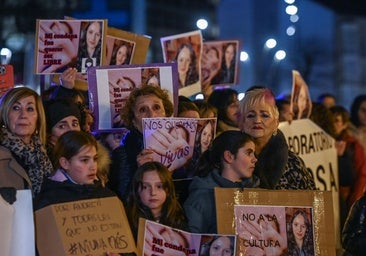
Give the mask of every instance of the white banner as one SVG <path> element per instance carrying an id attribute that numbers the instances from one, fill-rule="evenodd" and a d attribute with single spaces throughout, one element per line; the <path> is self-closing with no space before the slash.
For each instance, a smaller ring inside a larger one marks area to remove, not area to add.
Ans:
<path id="1" fill-rule="evenodd" d="M 339 188 L 338 173 L 338 159 L 335 144 L 335 140 L 321 128 L 309 119 L 293 120 L 290 125 L 288 122 L 281 122 L 279 128 L 285 135 L 289 149 L 299 155 L 304 161 L 306 166 L 311 172 L 315 181 L 317 189 L 324 191 L 332 191 L 333 199 L 334 215 L 337 244 L 337 246 L 340 246 L 340 228 L 339 203 L 338 192 Z"/>

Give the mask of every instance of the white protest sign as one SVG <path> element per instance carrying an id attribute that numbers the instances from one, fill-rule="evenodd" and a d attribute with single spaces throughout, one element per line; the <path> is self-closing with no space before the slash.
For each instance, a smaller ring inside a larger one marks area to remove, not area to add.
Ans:
<path id="1" fill-rule="evenodd" d="M 299 155 L 304 161 L 306 166 L 311 172 L 314 178 L 317 189 L 324 191 L 332 191 L 334 212 L 335 228 L 337 236 L 337 242 L 340 247 L 339 203 L 338 192 L 339 187 L 338 174 L 338 163 L 337 154 L 335 146 L 335 140 L 321 128 L 309 119 L 293 120 L 290 125 L 288 122 L 280 122 L 279 129 L 284 133 L 289 149 Z"/>

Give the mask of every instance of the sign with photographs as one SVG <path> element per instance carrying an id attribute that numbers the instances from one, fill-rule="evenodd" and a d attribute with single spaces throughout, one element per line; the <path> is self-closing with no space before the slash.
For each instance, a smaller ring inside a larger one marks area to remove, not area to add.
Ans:
<path id="1" fill-rule="evenodd" d="M 164 62 L 169 63 L 173 62 L 177 63 L 178 69 L 179 91 L 179 95 L 187 96 L 188 97 L 197 93 L 201 92 L 201 70 L 200 66 L 201 62 L 202 42 L 202 35 L 200 30 L 189 32 L 185 33 L 161 38 L 161 44 L 163 51 Z"/>
<path id="2" fill-rule="evenodd" d="M 293 120 L 301 119 L 305 118 L 309 118 L 312 110 L 312 103 L 307 85 L 298 71 L 294 70 L 292 72 L 293 76 L 293 80 L 291 98 L 290 107 L 291 111 L 293 114 Z"/>
<path id="3" fill-rule="evenodd" d="M 143 219 L 140 219 L 139 223 L 138 242 L 138 255 L 153 256 L 173 255 L 177 256 L 181 255 L 184 256 L 188 255 L 193 256 L 212 255 L 209 251 L 219 251 L 223 253 L 219 255 L 226 255 L 231 256 L 235 255 L 236 241 L 236 235 L 210 234 L 203 234 L 191 233 L 160 224 L 156 222 Z M 215 250 L 214 248 L 220 248 L 220 250 Z"/>
<path id="4" fill-rule="evenodd" d="M 336 255 L 336 243 L 333 214 L 332 195 L 330 191 L 291 190 L 278 190 L 246 189 L 242 190 L 227 188 L 215 188 L 215 197 L 217 217 L 218 232 L 226 234 L 235 234 L 238 236 L 237 249 L 237 255 L 297 255 L 294 251 L 298 252 L 300 247 L 304 255 Z"/>
<path id="5" fill-rule="evenodd" d="M 201 60 L 201 77 L 202 85 L 212 86 L 223 85 L 233 85 L 238 84 L 239 58 L 239 40 L 226 40 L 224 41 L 207 41 L 203 42 L 203 48 Z"/>
<path id="6" fill-rule="evenodd" d="M 178 92 L 173 88 L 177 88 L 176 64 L 172 63 L 159 63 L 155 64 L 128 65 L 118 66 L 113 66 L 97 67 L 89 69 L 88 74 L 89 99 L 90 107 L 95 118 L 95 131 L 109 131 L 118 130 L 124 127 L 123 122 L 120 117 L 120 111 L 124 106 L 130 94 L 135 88 L 139 88 L 143 84 L 149 84 L 154 86 L 158 86 L 167 91 L 174 106 L 177 106 Z"/>
<path id="7" fill-rule="evenodd" d="M 117 29 L 118 28 L 107 27 L 106 44 L 106 65 L 117 65 L 140 64 L 144 64 L 148 50 L 151 38 L 149 36 L 141 35 Z"/>
<path id="8" fill-rule="evenodd" d="M 63 20 L 37 20 L 36 30 L 35 69 L 35 74 L 46 74 L 61 73 L 69 67 L 74 67 L 81 73 L 85 73 L 89 67 L 103 65 L 104 61 L 106 49 L 105 42 L 105 33 L 107 26 L 107 20 L 86 20 L 67 19 Z"/>

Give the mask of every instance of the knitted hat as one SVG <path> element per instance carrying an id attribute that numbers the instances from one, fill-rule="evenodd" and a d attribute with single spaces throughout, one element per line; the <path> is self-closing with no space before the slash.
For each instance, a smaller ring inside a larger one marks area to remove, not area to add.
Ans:
<path id="1" fill-rule="evenodd" d="M 48 132 L 60 121 L 66 117 L 71 116 L 75 116 L 78 120 L 80 124 L 81 121 L 81 113 L 79 108 L 77 104 L 71 101 L 65 100 L 50 100 L 44 104 L 46 117 L 47 129 Z"/>

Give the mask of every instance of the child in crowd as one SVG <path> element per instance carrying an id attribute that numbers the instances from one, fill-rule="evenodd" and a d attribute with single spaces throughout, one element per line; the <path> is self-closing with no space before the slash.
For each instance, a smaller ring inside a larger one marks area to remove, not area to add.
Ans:
<path id="1" fill-rule="evenodd" d="M 103 187 L 97 176 L 97 172 L 98 166 L 97 162 L 98 154 L 98 148 L 96 140 L 91 134 L 81 131 L 68 131 L 59 138 L 54 148 L 55 158 L 54 166 L 56 170 L 50 178 L 45 181 L 42 187 L 41 192 L 35 199 L 35 210 L 45 207 L 52 204 L 61 203 L 72 201 L 96 198 L 115 196 L 113 192 L 108 189 Z"/>
<path id="2" fill-rule="evenodd" d="M 186 218 L 183 210 L 177 199 L 170 171 L 162 164 L 158 162 L 147 162 L 138 168 L 132 180 L 132 186 L 127 203 L 127 213 L 135 239 L 137 238 L 138 222 L 140 217 L 150 220 L 156 221 L 164 225 L 183 230 L 187 230 Z"/>
<path id="3" fill-rule="evenodd" d="M 98 154 L 98 148 L 96 139 L 91 134 L 81 131 L 68 131 L 59 138 L 54 148 L 55 156 L 55 163 L 56 171 L 51 177 L 44 182 L 40 194 L 35 198 L 34 209 L 38 210 L 49 205 L 74 201 L 100 198 L 117 196 L 117 195 L 107 188 L 103 187 L 97 176 L 97 172 L 98 166 L 97 162 Z M 105 255 L 114 256 L 120 255 L 116 253 L 108 253 Z"/>
<path id="4" fill-rule="evenodd" d="M 189 228 L 191 232 L 200 233 L 217 233 L 216 213 L 214 191 L 214 187 L 232 188 L 236 188 L 240 189 L 248 187 L 259 187 L 259 179 L 253 175 L 254 168 L 257 160 L 254 154 L 255 150 L 255 145 L 250 136 L 240 131 L 225 131 L 213 140 L 211 147 L 203 153 L 199 160 L 198 169 L 201 177 L 194 177 L 189 189 L 189 195 L 184 204 L 184 208 L 188 219 Z"/>

